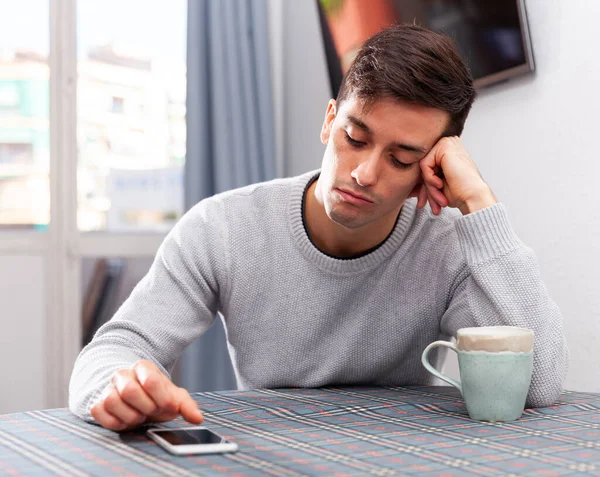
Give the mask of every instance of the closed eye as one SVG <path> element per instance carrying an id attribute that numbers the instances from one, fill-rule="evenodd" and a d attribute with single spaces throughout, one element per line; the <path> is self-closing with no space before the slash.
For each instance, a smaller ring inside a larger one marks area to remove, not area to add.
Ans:
<path id="1" fill-rule="evenodd" d="M 395 158 L 392 154 L 391 157 L 390 155 L 391 159 L 394 166 L 400 169 L 407 169 L 413 166 L 414 163 L 404 163 Z"/>
<path id="2" fill-rule="evenodd" d="M 353 147 L 358 149 L 362 147 L 367 143 L 360 141 L 354 139 L 345 131 L 345 136 L 348 143 Z M 393 155 L 389 155 L 394 166 L 400 169 L 407 169 L 412 167 L 413 163 L 404 163 L 395 158 Z"/>
<path id="3" fill-rule="evenodd" d="M 346 132 L 345 135 L 347 142 L 352 146 L 356 148 L 359 148 L 365 145 L 365 143 L 354 139 Z"/>

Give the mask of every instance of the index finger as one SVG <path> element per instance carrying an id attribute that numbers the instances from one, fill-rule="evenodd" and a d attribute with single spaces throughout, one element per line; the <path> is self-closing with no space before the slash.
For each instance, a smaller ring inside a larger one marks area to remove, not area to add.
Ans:
<path id="1" fill-rule="evenodd" d="M 135 364 L 133 369 L 136 374 L 138 381 L 144 390 L 155 403 L 161 411 L 176 411 L 177 404 L 173 392 L 175 386 L 153 363 L 141 361 Z"/>
<path id="2" fill-rule="evenodd" d="M 196 402 L 184 388 L 179 388 L 179 412 L 183 418 L 189 422 L 196 424 L 200 424 L 204 421 L 203 415 L 199 408 Z"/>

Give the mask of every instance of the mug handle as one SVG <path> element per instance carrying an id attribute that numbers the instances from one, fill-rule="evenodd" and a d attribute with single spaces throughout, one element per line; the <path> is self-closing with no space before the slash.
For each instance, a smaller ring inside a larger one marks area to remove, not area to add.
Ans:
<path id="1" fill-rule="evenodd" d="M 462 387 L 461 383 L 440 372 L 433 367 L 430 363 L 428 359 L 428 355 L 430 351 L 434 348 L 438 346 L 443 346 L 448 348 L 452 350 L 458 354 L 458 350 L 455 345 L 447 341 L 435 341 L 427 346 L 423 352 L 421 361 L 425 368 L 431 373 L 435 376 L 457 388 L 462 394 Z"/>

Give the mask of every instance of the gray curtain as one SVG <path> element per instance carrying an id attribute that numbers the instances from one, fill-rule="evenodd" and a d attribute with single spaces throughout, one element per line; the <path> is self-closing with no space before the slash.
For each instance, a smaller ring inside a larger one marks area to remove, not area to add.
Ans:
<path id="1" fill-rule="evenodd" d="M 269 59 L 268 22 L 266 0 L 188 0 L 187 67 L 187 146 L 185 172 L 185 204 L 187 210 L 202 199 L 223 191 L 274 178 L 276 174 L 274 151 L 274 132 Z M 177 382 L 191 392 L 230 389 L 236 385 L 227 350 L 225 336 L 221 322 L 217 320 L 214 326 L 187 349 L 180 360 Z"/>

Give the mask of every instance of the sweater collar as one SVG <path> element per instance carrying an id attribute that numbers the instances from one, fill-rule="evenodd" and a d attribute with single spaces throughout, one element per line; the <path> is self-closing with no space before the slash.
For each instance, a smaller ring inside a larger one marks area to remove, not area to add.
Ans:
<path id="1" fill-rule="evenodd" d="M 416 208 L 416 200 L 407 200 L 404 204 L 392 232 L 381 245 L 371 252 L 356 258 L 336 258 L 322 252 L 312 243 L 305 229 L 303 218 L 303 207 L 305 194 L 308 187 L 320 174 L 320 170 L 315 170 L 297 177 L 293 183 L 289 198 L 288 211 L 291 230 L 296 246 L 306 258 L 321 269 L 340 274 L 351 274 L 360 273 L 376 267 L 396 251 L 401 245 L 409 230 L 415 216 Z"/>

